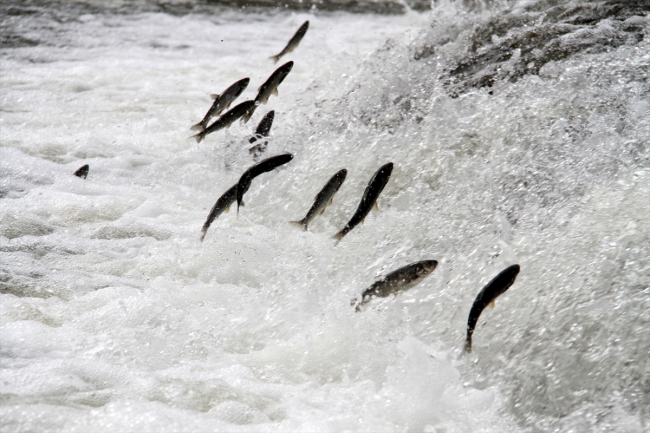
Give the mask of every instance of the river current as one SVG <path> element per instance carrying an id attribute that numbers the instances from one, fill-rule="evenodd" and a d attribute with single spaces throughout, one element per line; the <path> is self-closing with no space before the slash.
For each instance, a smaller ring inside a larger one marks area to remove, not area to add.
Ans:
<path id="1" fill-rule="evenodd" d="M 644 432 L 650 424 L 650 1 L 440 1 L 424 11 L 413 11 L 403 2 L 398 14 L 296 7 L 244 7 L 205 2 L 99 2 L 38 1 L 1 3 L 0 188 L 0 432 L 224 431 L 513 432 Z M 274 96 L 245 125 L 239 122 L 196 143 L 189 128 L 201 119 L 213 101 L 209 97 L 245 76 L 252 80 L 238 101 L 255 98 L 257 89 L 278 65 L 291 59 L 295 65 Z M 349 303 L 376 279 L 408 263 L 436 259 L 439 267 L 420 284 L 396 297 L 376 299 L 358 314 Z M 256 160 L 286 152 L 294 154 L 292 162 L 254 179 L 242 208 L 220 215 L 200 242 L 201 227 L 214 203 Z M 471 354 L 463 353 L 468 312 L 476 295 L 498 272 L 515 263 L 522 267 L 514 285 L 479 319 Z M 332 237 L 351 217 L 372 174 L 388 161 L 395 167 L 374 211 L 338 244 Z M 349 173 L 332 204 L 303 231 L 288 223 L 305 216 L 321 186 L 342 167 Z M 276 114 L 265 152 L 257 159 L 248 151 L 255 126 L 270 109 Z M 306 19 L 311 26 L 298 48 L 275 65 L 271 60 Z M 90 166 L 86 180 L 72 175 L 84 163 Z"/>

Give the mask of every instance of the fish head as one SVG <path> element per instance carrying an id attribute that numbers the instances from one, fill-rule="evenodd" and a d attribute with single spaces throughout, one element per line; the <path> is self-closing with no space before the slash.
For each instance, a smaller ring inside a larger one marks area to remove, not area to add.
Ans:
<path id="1" fill-rule="evenodd" d="M 436 268 L 438 264 L 439 263 L 435 260 L 425 260 L 421 262 L 420 261 L 419 265 L 416 270 L 416 273 L 419 278 L 422 278 L 428 275 L 433 272 Z"/>
<path id="2" fill-rule="evenodd" d="M 391 161 L 380 168 L 380 174 L 381 172 L 382 176 L 386 176 L 386 177 L 391 175 L 393 168 L 393 164 Z"/>
<path id="3" fill-rule="evenodd" d="M 239 86 L 239 88 L 242 92 L 248 86 L 250 82 L 250 77 L 249 79 L 248 77 L 243 79 L 238 82 Z"/>
<path id="4" fill-rule="evenodd" d="M 279 70 L 285 75 L 289 73 L 292 69 L 294 63 L 293 61 L 289 61 L 280 67 Z"/>
<path id="5" fill-rule="evenodd" d="M 345 169 L 341 169 L 336 175 L 340 183 L 341 183 L 346 179 L 347 175 L 347 170 Z"/>

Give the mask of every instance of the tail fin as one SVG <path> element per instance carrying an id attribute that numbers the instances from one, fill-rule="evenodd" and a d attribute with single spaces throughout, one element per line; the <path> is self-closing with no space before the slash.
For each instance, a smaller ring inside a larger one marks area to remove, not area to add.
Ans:
<path id="1" fill-rule="evenodd" d="M 308 228 L 306 222 L 305 224 L 302 220 L 300 221 L 290 221 L 289 223 L 298 227 L 300 227 L 305 231 L 307 231 Z"/>
<path id="2" fill-rule="evenodd" d="M 191 130 L 198 130 L 203 131 L 205 128 L 205 126 L 203 122 L 200 122 L 190 127 Z"/>
<path id="3" fill-rule="evenodd" d="M 203 226 L 202 230 L 202 234 L 200 239 L 201 243 L 204 239 L 206 235 L 208 227 Z"/>
<path id="4" fill-rule="evenodd" d="M 274 56 L 270 56 L 269 59 L 273 60 L 275 64 L 276 63 L 279 61 L 280 57 L 279 55 L 272 55 Z"/>
<path id="5" fill-rule="evenodd" d="M 200 143 L 205 136 L 205 135 L 204 131 L 201 132 L 195 135 L 190 137 L 191 138 L 195 138 L 198 144 L 199 143 Z"/>
<path id="6" fill-rule="evenodd" d="M 464 349 L 466 353 L 470 353 L 472 349 L 472 341 L 470 336 L 469 338 L 467 338 Z"/>

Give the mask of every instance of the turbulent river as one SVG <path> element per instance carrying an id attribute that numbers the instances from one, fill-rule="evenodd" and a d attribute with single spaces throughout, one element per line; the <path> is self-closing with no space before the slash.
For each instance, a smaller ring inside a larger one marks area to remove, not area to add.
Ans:
<path id="1" fill-rule="evenodd" d="M 316 7 L 243 8 L 203 2 L 99 2 L 36 1 L 0 3 L 1 70 L 0 143 L 0 432 L 363 431 L 382 432 L 648 432 L 650 424 L 650 1 L 533 0 L 480 2 L 440 0 L 427 11 L 392 14 L 323 11 Z M 244 76 L 252 80 L 238 102 L 251 98 L 276 67 L 271 60 L 306 19 L 311 25 L 299 47 L 281 60 L 296 63 L 274 96 L 245 125 L 239 122 L 196 143 L 189 128 L 202 118 L 216 94 Z M 294 160 L 253 180 L 242 208 L 220 215 L 200 242 L 201 227 L 216 200 L 257 160 L 248 151 L 255 126 L 269 109 L 276 112 L 264 157 L 291 152 Z M 406 264 L 429 258 L 440 262 L 432 275 L 399 296 L 375 299 L 358 314 L 349 302 L 378 278 Z M 471 354 L 463 353 L 468 312 L 477 293 L 499 272 L 514 263 L 522 266 L 516 282 L 478 321 Z M 351 217 L 373 172 L 390 161 L 395 168 L 373 211 L 337 245 L 333 237 Z M 304 217 L 322 185 L 342 167 L 349 173 L 332 204 L 303 231 L 287 222 Z M 87 180 L 72 175 L 83 164 L 90 165 Z"/>

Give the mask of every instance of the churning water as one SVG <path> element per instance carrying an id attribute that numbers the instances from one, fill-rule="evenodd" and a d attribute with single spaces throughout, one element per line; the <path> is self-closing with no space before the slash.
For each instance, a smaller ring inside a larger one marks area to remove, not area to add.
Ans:
<path id="1" fill-rule="evenodd" d="M 650 428 L 650 6 L 646 1 L 580 1 L 454 2 L 438 1 L 430 12 L 389 15 L 229 9 L 201 3 L 141 3 L 131 8 L 117 4 L 53 2 L 3 3 L 2 8 L 0 194 L 0 428 L 3 432 L 53 431 L 423 431 L 440 433 L 534 431 L 585 432 L 642 432 Z M 296 64 L 275 95 L 244 126 L 238 123 L 196 144 L 189 127 L 201 119 L 212 102 L 209 95 L 248 75 L 252 83 L 239 100 L 250 99 L 276 66 L 270 61 L 306 18 L 312 24 L 298 49 L 284 58 Z M 216 199 L 254 162 L 247 141 L 262 116 L 271 109 L 277 112 L 265 156 L 291 151 L 295 157 L 288 165 L 255 179 L 240 211 L 221 214 L 200 243 L 200 229 Z M 358 314 L 349 302 L 380 275 L 422 258 L 439 260 L 439 267 L 419 285 L 400 296 L 376 300 Z M 500 271 L 515 262 L 522 267 L 516 282 L 478 322 L 472 354 L 462 354 L 467 314 L 477 292 Z M 396 166 L 374 212 L 336 246 L 332 238 L 353 213 L 372 173 L 388 161 Z M 349 173 L 333 204 L 304 232 L 287 223 L 303 217 L 323 184 L 342 167 Z M 85 163 L 91 167 L 86 181 L 71 174 Z"/>

